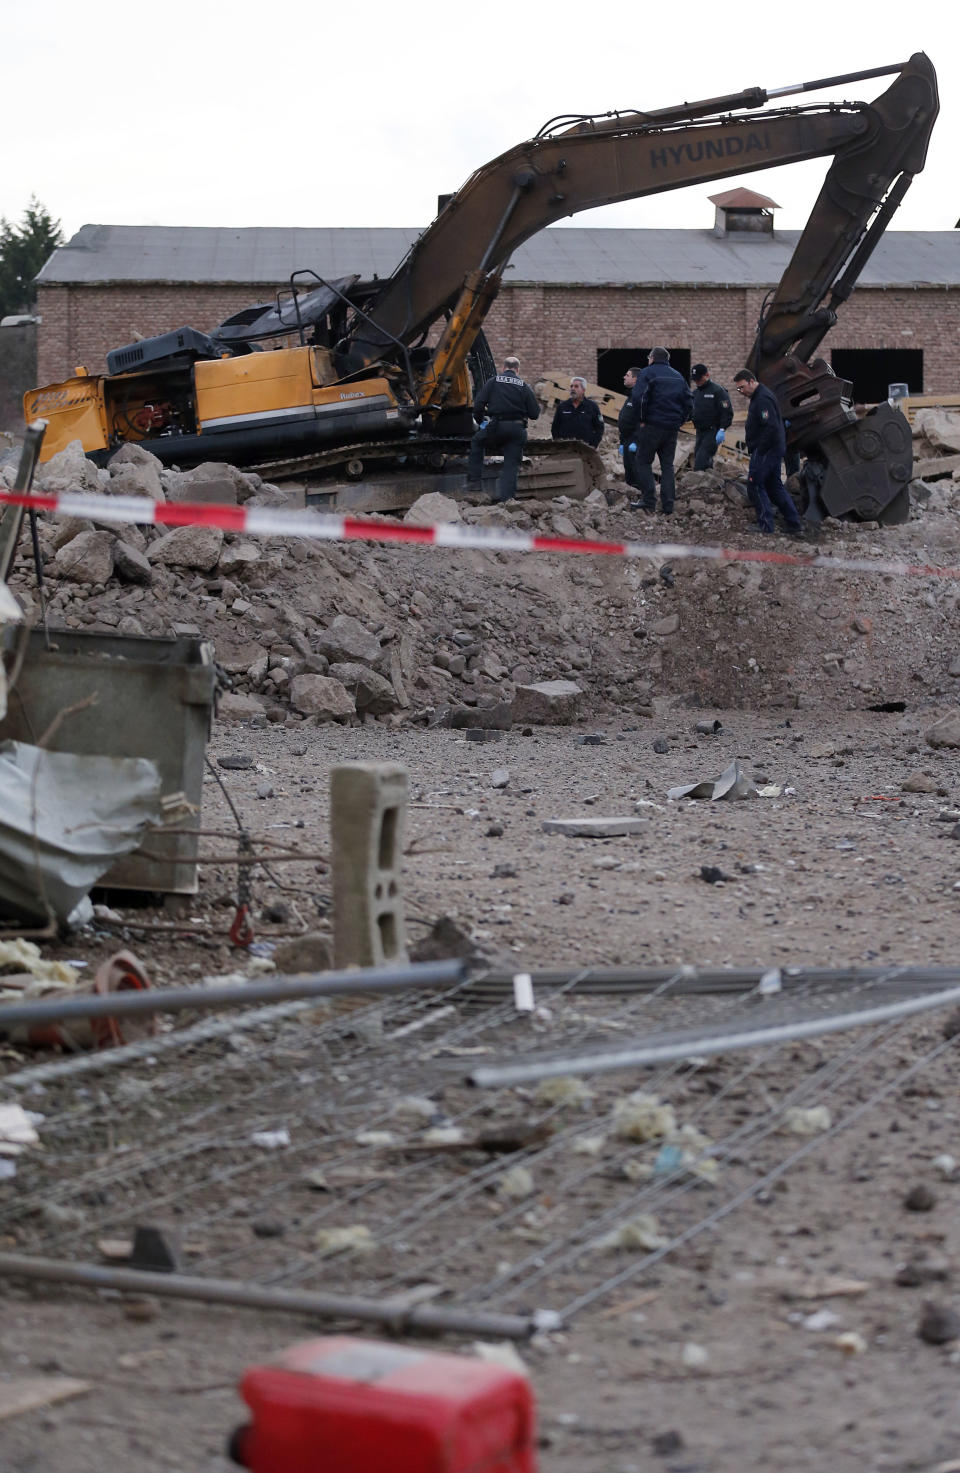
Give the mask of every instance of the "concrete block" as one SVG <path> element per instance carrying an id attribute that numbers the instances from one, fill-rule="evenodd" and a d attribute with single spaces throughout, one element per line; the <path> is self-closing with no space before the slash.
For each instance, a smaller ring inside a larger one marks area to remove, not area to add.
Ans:
<path id="1" fill-rule="evenodd" d="M 649 821 L 641 817 L 594 817 L 545 820 L 542 825 L 543 832 L 558 833 L 573 837 L 600 838 L 624 836 L 649 831 Z"/>
<path id="2" fill-rule="evenodd" d="M 494 728 L 472 727 L 466 729 L 466 740 L 477 742 L 492 742 L 502 740 L 504 736 L 503 730 Z"/>
<path id="3" fill-rule="evenodd" d="M 330 772 L 332 872 L 334 908 L 334 963 L 336 967 L 406 964 L 407 959 L 400 873 L 408 794 L 407 770 L 396 764 L 361 762 L 338 765 Z"/>
<path id="4" fill-rule="evenodd" d="M 527 722 L 535 724 L 568 724 L 576 720 L 583 695 L 582 689 L 573 681 L 561 679 L 516 687 L 512 711 L 514 723 L 520 724 Z"/>
<path id="5" fill-rule="evenodd" d="M 149 1225 L 136 1225 L 129 1267 L 154 1272 L 178 1272 L 183 1268 L 183 1258 L 178 1236 L 170 1226 Z"/>

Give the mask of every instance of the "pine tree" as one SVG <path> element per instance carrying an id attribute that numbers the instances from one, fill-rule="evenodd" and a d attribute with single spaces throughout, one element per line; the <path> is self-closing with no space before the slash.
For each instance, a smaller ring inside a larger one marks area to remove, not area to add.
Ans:
<path id="1" fill-rule="evenodd" d="M 61 226 L 36 198 L 32 197 L 19 226 L 13 225 L 4 218 L 0 218 L 0 316 L 31 311 L 36 301 L 34 279 L 54 249 L 63 242 Z"/>

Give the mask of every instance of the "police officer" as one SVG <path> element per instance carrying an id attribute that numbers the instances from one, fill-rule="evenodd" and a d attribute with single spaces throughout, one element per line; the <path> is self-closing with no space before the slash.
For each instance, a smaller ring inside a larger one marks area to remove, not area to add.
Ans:
<path id="1" fill-rule="evenodd" d="M 631 367 L 624 373 L 623 382 L 627 397 L 618 417 L 619 452 L 623 460 L 626 485 L 639 491 L 639 484 L 636 478 L 635 461 L 635 452 L 628 448 L 633 439 L 633 431 L 635 416 L 630 407 L 630 396 L 639 376 L 642 371 L 642 367 Z"/>
<path id="2" fill-rule="evenodd" d="M 732 424 L 733 412 L 730 397 L 725 388 L 710 379 L 708 367 L 701 362 L 693 366 L 691 376 L 695 385 L 692 418 L 696 433 L 695 453 L 693 467 L 695 471 L 709 470 L 712 466 L 717 447 L 723 441 L 726 429 Z"/>
<path id="3" fill-rule="evenodd" d="M 473 414 L 480 426 L 471 441 L 468 462 L 467 491 L 480 491 L 484 455 L 502 453 L 503 461 L 495 501 L 506 501 L 515 496 L 523 446 L 527 440 L 526 425 L 528 420 L 535 420 L 539 417 L 540 407 L 531 388 L 519 375 L 519 359 L 512 356 L 505 358 L 502 372 L 487 380 L 475 398 Z"/>
<path id="4" fill-rule="evenodd" d="M 802 538 L 802 528 L 797 508 L 781 482 L 781 464 L 785 451 L 785 430 L 777 399 L 770 389 L 758 382 L 751 370 L 742 369 L 734 375 L 735 390 L 750 400 L 745 429 L 745 439 L 750 456 L 748 478 L 748 494 L 757 515 L 757 528 L 751 528 L 770 535 L 775 532 L 773 503 L 782 514 L 787 524 L 787 536 Z"/>
<path id="5" fill-rule="evenodd" d="M 551 428 L 551 435 L 554 440 L 579 440 L 595 448 L 603 438 L 604 426 L 602 414 L 597 404 L 586 396 L 586 379 L 575 375 L 571 380 L 568 400 L 560 403 L 555 412 Z"/>
<path id="6" fill-rule="evenodd" d="M 678 430 L 692 412 L 692 396 L 685 377 L 669 366 L 669 351 L 662 347 L 655 347 L 649 355 L 648 364 L 637 377 L 621 428 L 625 427 L 632 438 L 626 450 L 635 449 L 635 471 L 642 499 L 631 502 L 631 508 L 653 513 L 656 509 L 656 485 L 652 469 L 653 457 L 657 456 L 660 466 L 660 495 L 663 514 L 670 517 L 674 509 L 675 487 L 674 464 Z"/>

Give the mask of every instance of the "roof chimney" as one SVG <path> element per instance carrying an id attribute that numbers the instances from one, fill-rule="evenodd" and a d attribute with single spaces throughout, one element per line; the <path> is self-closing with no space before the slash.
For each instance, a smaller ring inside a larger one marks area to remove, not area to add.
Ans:
<path id="1" fill-rule="evenodd" d="M 719 238 L 742 240 L 773 236 L 773 210 L 780 207 L 773 200 L 744 188 L 738 188 L 708 198 L 716 207 L 715 216 L 714 235 Z"/>

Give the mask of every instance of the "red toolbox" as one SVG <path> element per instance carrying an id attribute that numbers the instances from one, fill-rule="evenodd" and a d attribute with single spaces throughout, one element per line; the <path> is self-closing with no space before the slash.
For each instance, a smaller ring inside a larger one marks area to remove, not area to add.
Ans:
<path id="1" fill-rule="evenodd" d="M 534 1403 L 527 1378 L 512 1371 L 474 1359 L 347 1337 L 315 1339 L 287 1350 L 276 1363 L 250 1368 L 242 1379 L 240 1391 L 252 1412 L 252 1421 L 234 1435 L 231 1451 L 235 1460 L 254 1473 L 536 1473 Z"/>

